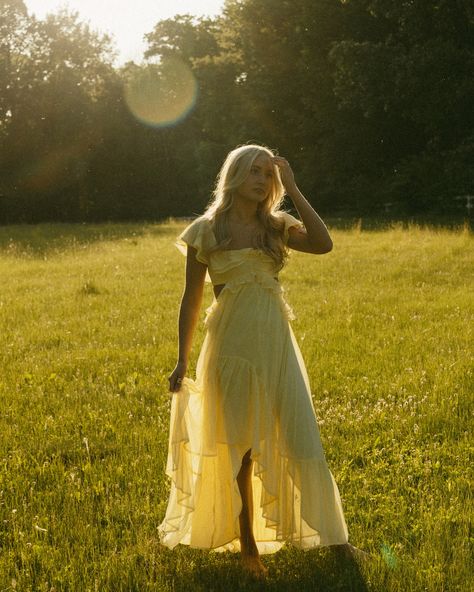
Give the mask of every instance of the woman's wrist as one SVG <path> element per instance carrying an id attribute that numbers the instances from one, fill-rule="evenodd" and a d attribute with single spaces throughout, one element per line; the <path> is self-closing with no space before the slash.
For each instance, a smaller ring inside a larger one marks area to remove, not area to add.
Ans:
<path id="1" fill-rule="evenodd" d="M 285 192 L 292 200 L 296 197 L 297 198 L 302 195 L 296 184 L 297 183 L 295 183 L 286 188 L 285 187 Z"/>

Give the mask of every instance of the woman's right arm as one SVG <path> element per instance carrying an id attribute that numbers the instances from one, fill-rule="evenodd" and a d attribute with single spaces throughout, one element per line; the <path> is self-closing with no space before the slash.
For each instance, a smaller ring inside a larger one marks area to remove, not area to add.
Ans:
<path id="1" fill-rule="evenodd" d="M 193 335 L 198 319 L 203 296 L 203 290 L 207 266 L 196 259 L 196 249 L 188 245 L 187 250 L 185 287 L 181 302 L 179 315 L 178 328 L 179 345 L 178 348 L 178 361 L 175 368 L 169 377 L 169 388 L 170 392 L 175 392 L 180 390 L 182 380 L 186 374 Z"/>

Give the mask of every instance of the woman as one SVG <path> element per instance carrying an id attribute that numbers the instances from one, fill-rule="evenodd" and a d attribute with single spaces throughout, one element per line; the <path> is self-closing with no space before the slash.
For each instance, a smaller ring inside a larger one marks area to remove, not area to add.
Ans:
<path id="1" fill-rule="evenodd" d="M 322 254 L 332 250 L 332 242 L 324 223 L 298 189 L 290 166 L 285 159 L 258 145 L 244 145 L 230 152 L 219 173 L 213 200 L 203 215 L 192 222 L 180 236 L 177 245 L 187 255 L 186 282 L 179 315 L 179 354 L 176 366 L 169 377 L 169 388 L 173 393 L 167 473 L 172 479 L 171 493 L 165 518 L 159 529 L 162 543 L 172 548 L 180 542 L 198 548 L 240 551 L 244 570 L 259 577 L 267 573 L 259 554 L 275 552 L 286 542 L 305 549 L 329 544 L 351 552 L 338 489 L 325 460 L 304 363 L 290 325 L 291 311 L 283 298 L 278 276 L 290 248 L 307 253 Z M 186 377 L 189 354 L 202 300 L 204 281 L 210 277 L 215 297 L 205 319 L 207 333 L 198 359 L 195 380 Z M 303 222 L 279 209 L 285 193 L 290 197 Z"/>

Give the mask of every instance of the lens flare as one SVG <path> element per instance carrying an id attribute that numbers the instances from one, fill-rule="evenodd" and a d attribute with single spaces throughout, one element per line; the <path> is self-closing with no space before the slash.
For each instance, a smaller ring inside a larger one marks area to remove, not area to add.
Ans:
<path id="1" fill-rule="evenodd" d="M 169 56 L 158 65 L 141 68 L 131 75 L 125 86 L 124 93 L 126 102 L 130 110 L 137 119 L 150 126 L 161 127 L 172 125 L 183 119 L 192 109 L 196 102 L 198 86 L 196 79 L 189 66 L 179 59 Z"/>

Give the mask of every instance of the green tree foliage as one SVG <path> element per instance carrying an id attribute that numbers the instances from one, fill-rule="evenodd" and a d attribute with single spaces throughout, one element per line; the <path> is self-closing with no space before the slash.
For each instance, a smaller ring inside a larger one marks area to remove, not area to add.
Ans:
<path id="1" fill-rule="evenodd" d="M 18 62 L 26 49 L 29 26 L 26 8 L 22 0 L 0 0 L 0 87 L 2 91 L 0 95 L 0 137 L 4 137 L 8 133 L 8 129 L 12 116 L 12 108 L 18 102 L 21 81 L 18 75 Z"/>
<path id="2" fill-rule="evenodd" d="M 330 55 L 334 68 L 334 92 L 343 111 L 348 114 L 359 135 L 367 139 L 366 149 L 360 155 L 371 159 L 374 167 L 365 174 L 371 188 L 368 194 L 372 203 L 378 199 L 399 202 L 405 212 L 449 209 L 453 203 L 451 198 L 457 194 L 472 190 L 473 172 L 469 163 L 473 161 L 473 114 L 474 80 L 471 75 L 474 67 L 472 6 L 469 2 L 442 0 L 427 2 L 415 0 L 394 3 L 387 0 L 351 0 L 346 3 L 348 35 L 343 41 L 333 46 Z M 350 31 L 350 24 L 358 27 Z"/>
<path id="3" fill-rule="evenodd" d="M 472 193 L 474 149 L 473 6 L 469 0 L 285 0 L 227 0 L 222 15 L 212 19 L 181 15 L 155 23 L 147 37 L 148 47 L 143 65 L 130 63 L 119 69 L 113 67 L 110 39 L 95 34 L 73 14 L 62 11 L 41 21 L 29 16 L 22 0 L 0 0 L 0 191 L 0 221 L 58 219 L 77 220 L 150 219 L 201 212 L 208 199 L 218 169 L 226 153 L 237 144 L 255 140 L 279 149 L 293 164 L 300 185 L 323 213 L 381 213 L 388 209 L 392 214 L 447 213 L 463 207 L 454 197 Z M 198 101 L 189 115 L 170 127 L 149 126 L 133 117 L 125 101 L 123 89 L 135 78 L 151 76 L 164 85 L 170 58 L 179 60 L 191 69 L 198 84 Z"/>
<path id="4" fill-rule="evenodd" d="M 201 212 L 208 199 L 219 164 L 229 147 L 243 142 L 249 125 L 243 125 L 239 107 L 243 95 L 238 93 L 238 77 L 242 70 L 239 59 L 226 35 L 228 31 L 225 27 L 226 21 L 220 17 L 213 20 L 182 15 L 158 23 L 148 36 L 149 48 L 145 55 L 149 58 L 160 61 L 171 56 L 182 60 L 191 67 L 199 86 L 199 94 L 196 107 L 190 116 L 181 125 L 183 134 L 176 128 L 168 131 L 168 140 L 183 137 L 184 142 L 169 142 L 168 152 L 181 174 L 182 185 L 176 196 L 184 195 L 185 203 L 183 211 Z"/>
<path id="5" fill-rule="evenodd" d="M 146 36 L 149 46 L 145 54 L 146 58 L 157 56 L 161 58 L 171 55 L 177 55 L 191 64 L 195 59 L 215 55 L 218 51 L 218 43 L 216 38 L 217 26 L 213 20 L 205 18 L 196 18 L 190 15 L 178 15 L 171 19 L 166 19 L 157 23 L 151 33 Z"/>
<path id="6" fill-rule="evenodd" d="M 27 221 L 42 219 L 81 219 L 87 208 L 86 181 L 89 159 L 94 146 L 101 141 L 101 127 L 97 117 L 98 106 L 116 76 L 111 65 L 111 50 L 108 38 L 98 36 L 77 20 L 77 15 L 63 11 L 49 16 L 42 22 L 28 16 L 18 3 L 5 2 L 2 7 L 2 23 L 6 30 L 5 41 L 6 58 L 3 73 L 7 79 L 7 93 L 3 96 L 1 149 L 2 153 L 1 166 L 2 191 L 11 215 Z"/>

